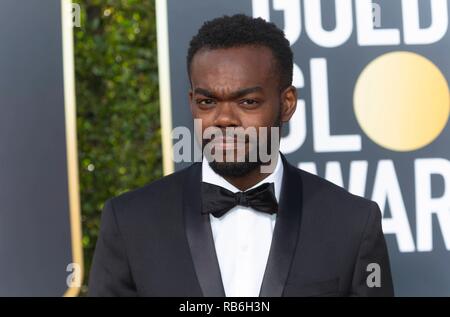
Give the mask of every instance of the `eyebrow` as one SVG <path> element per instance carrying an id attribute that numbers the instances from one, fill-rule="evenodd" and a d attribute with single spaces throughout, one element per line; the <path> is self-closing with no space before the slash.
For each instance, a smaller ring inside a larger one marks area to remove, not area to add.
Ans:
<path id="1" fill-rule="evenodd" d="M 255 87 L 251 87 L 242 89 L 235 91 L 230 94 L 229 98 L 234 99 L 239 98 L 251 93 L 256 92 L 260 92 L 263 90 L 262 87 L 258 86 L 253 86 Z M 200 94 L 205 96 L 209 98 L 212 98 L 217 99 L 217 97 L 210 91 L 206 89 L 202 88 L 195 88 L 194 91 L 195 94 Z"/>

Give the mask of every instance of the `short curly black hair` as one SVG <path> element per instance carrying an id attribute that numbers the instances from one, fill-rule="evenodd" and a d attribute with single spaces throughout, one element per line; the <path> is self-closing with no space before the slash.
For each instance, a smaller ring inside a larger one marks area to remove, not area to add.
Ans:
<path id="1" fill-rule="evenodd" d="M 270 48 L 276 61 L 279 72 L 279 88 L 284 89 L 292 85 L 293 69 L 293 55 L 289 42 L 286 38 L 283 31 L 278 28 L 275 24 L 268 22 L 261 18 L 253 18 L 243 14 L 238 14 L 230 16 L 226 15 L 206 22 L 201 27 L 196 35 L 191 39 L 187 56 L 187 68 L 190 79 L 190 65 L 195 54 L 202 49 L 215 49 L 237 47 L 248 45 L 260 45 Z"/>

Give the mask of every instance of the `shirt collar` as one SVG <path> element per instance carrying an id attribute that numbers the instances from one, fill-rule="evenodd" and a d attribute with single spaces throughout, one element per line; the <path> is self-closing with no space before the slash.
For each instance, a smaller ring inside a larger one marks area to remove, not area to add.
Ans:
<path id="1" fill-rule="evenodd" d="M 215 185 L 220 186 L 234 193 L 241 191 L 230 183 L 224 178 L 220 175 L 215 172 L 210 166 L 208 161 L 203 157 L 202 166 L 202 181 Z M 259 186 L 264 183 L 268 183 L 273 182 L 274 184 L 275 195 L 278 202 L 280 197 L 283 172 L 283 165 L 280 153 L 278 153 L 276 166 L 273 172 L 266 177 L 258 183 L 248 189 L 251 189 Z"/>

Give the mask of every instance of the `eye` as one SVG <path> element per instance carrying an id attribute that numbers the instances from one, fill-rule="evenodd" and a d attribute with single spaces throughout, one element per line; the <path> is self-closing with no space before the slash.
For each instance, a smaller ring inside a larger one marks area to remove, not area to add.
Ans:
<path id="1" fill-rule="evenodd" d="M 211 105 L 215 103 L 216 102 L 212 99 L 197 99 L 196 102 L 197 104 L 202 105 Z"/>
<path id="2" fill-rule="evenodd" d="M 240 104 L 245 105 L 257 105 L 258 103 L 258 101 L 253 99 L 242 99 L 240 102 Z"/>

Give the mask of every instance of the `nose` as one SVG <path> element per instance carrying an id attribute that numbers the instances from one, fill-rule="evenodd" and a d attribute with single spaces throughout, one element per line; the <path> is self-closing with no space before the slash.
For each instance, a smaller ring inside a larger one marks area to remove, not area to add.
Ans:
<path id="1" fill-rule="evenodd" d="M 241 123 L 239 117 L 236 112 L 236 110 L 233 104 L 228 102 L 223 102 L 218 105 L 216 109 L 217 109 L 213 124 L 217 127 L 225 128 L 228 127 L 237 127 L 241 125 Z"/>

